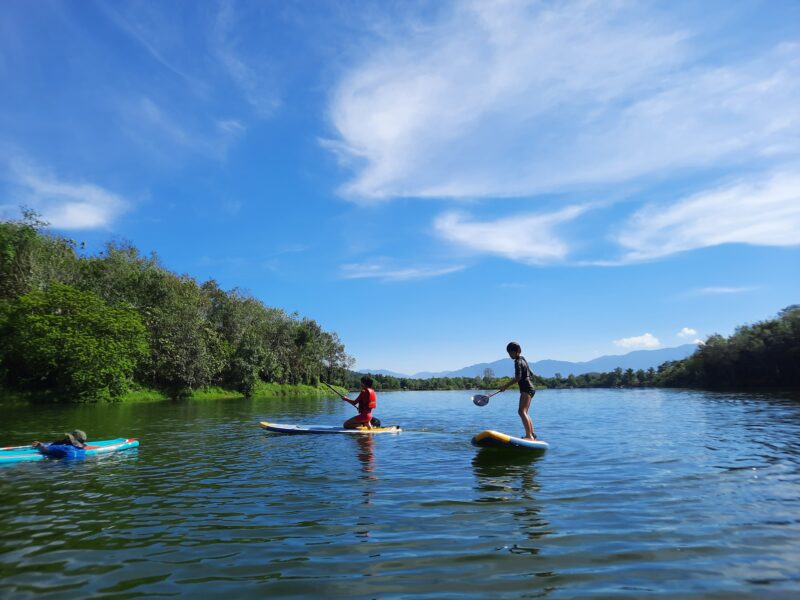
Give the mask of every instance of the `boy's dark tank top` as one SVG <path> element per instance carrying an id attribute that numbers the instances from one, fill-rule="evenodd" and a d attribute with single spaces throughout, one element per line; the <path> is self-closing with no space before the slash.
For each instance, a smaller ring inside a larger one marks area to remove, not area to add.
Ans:
<path id="1" fill-rule="evenodd" d="M 532 376 L 532 372 L 525 358 L 520 356 L 514 360 L 515 366 L 515 377 L 520 383 L 526 380 L 530 381 Z"/>
<path id="2" fill-rule="evenodd" d="M 521 356 L 515 359 L 515 377 L 518 381 L 519 391 L 522 393 L 529 394 L 532 398 L 535 393 L 535 389 L 531 380 L 532 372 L 525 358 Z"/>

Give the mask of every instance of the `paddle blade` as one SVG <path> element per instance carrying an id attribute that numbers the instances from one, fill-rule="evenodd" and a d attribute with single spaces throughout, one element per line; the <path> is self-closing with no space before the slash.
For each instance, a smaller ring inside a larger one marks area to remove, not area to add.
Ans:
<path id="1" fill-rule="evenodd" d="M 485 395 L 479 395 L 481 394 L 472 396 L 472 400 L 475 405 L 481 407 L 487 405 L 489 401 L 489 396 Z"/>

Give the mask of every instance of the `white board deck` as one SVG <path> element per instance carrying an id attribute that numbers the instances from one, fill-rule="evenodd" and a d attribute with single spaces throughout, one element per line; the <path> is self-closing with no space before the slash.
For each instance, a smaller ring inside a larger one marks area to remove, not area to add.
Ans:
<path id="1" fill-rule="evenodd" d="M 328 426 L 293 424 L 283 424 L 264 422 L 258 424 L 265 430 L 278 433 L 295 434 L 365 434 L 388 433 L 398 433 L 403 430 L 398 426 L 383 427 L 370 429 L 363 428 L 353 429 L 347 429 L 336 426 Z"/>

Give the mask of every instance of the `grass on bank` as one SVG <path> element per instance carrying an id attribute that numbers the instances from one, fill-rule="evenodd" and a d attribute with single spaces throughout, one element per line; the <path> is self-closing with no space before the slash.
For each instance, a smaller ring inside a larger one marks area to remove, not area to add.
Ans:
<path id="1" fill-rule="evenodd" d="M 256 387 L 253 394 L 253 398 L 286 397 L 310 398 L 330 396 L 332 392 L 322 384 L 315 386 L 299 384 L 283 384 L 260 382 Z M 39 403 L 54 403 L 70 401 L 50 394 L 19 392 L 12 392 L 5 390 L 0 390 L 0 405 Z M 138 403 L 157 402 L 170 400 L 169 396 L 163 392 L 155 389 L 138 387 L 131 390 L 117 400 L 110 402 Z M 190 400 L 216 400 L 241 398 L 245 396 L 240 392 L 219 387 L 207 387 L 192 391 L 186 398 Z M 343 387 L 335 386 L 333 387 L 342 394 L 347 394 L 347 390 Z"/>
<path id="2" fill-rule="evenodd" d="M 261 382 L 256 385 L 252 397 L 257 398 L 280 397 L 294 397 L 307 398 L 322 397 L 331 395 L 330 390 L 322 384 L 315 386 L 300 384 L 282 384 Z M 219 387 L 207 387 L 191 391 L 187 398 L 191 400 L 215 400 L 241 398 L 245 396 L 240 392 Z M 140 388 L 130 392 L 121 398 L 121 402 L 147 402 L 169 400 L 168 396 L 161 391 L 145 388 Z M 347 394 L 347 389 L 337 386 L 333 387 L 343 394 Z"/>

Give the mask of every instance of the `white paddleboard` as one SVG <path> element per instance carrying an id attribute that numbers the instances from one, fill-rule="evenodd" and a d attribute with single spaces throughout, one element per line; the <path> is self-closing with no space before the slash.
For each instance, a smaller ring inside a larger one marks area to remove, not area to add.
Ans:
<path id="1" fill-rule="evenodd" d="M 265 422 L 260 422 L 259 425 L 265 430 L 278 433 L 293 434 L 364 434 L 387 433 L 398 433 L 402 431 L 399 426 L 382 427 L 369 429 L 361 427 L 356 429 L 347 429 L 335 426 L 325 426 L 294 424 L 281 424 Z"/>

